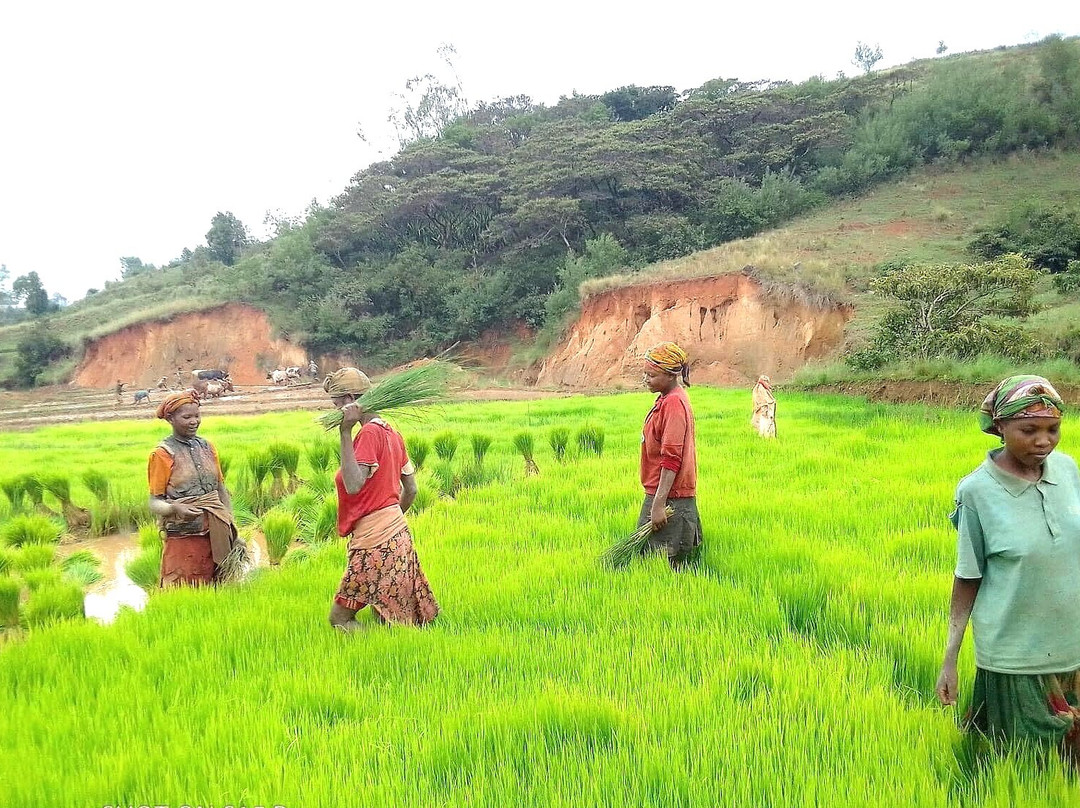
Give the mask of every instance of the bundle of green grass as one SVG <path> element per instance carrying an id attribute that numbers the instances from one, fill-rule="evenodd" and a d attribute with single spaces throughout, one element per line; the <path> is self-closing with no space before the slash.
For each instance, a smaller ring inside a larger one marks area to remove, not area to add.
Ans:
<path id="1" fill-rule="evenodd" d="M 644 525 L 638 528 L 635 532 L 611 545 L 600 557 L 601 564 L 610 569 L 616 569 L 624 567 L 641 554 L 648 542 L 653 532 L 651 521 L 646 521 Z M 665 511 L 669 519 L 675 514 L 672 506 L 666 506 Z"/>
<path id="2" fill-rule="evenodd" d="M 441 361 L 430 361 L 387 377 L 358 398 L 356 402 L 364 413 L 381 413 L 393 410 L 407 413 L 408 409 L 432 405 L 445 401 L 448 395 L 448 383 L 452 364 Z M 342 409 L 335 409 L 318 417 L 317 421 L 328 431 L 340 427 L 344 417 Z"/>

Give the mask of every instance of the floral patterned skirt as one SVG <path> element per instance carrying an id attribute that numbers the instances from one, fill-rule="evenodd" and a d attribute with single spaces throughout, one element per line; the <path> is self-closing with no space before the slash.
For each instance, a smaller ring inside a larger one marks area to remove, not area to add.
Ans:
<path id="1" fill-rule="evenodd" d="M 414 548 L 409 528 L 404 528 L 376 548 L 349 550 L 347 567 L 334 601 L 347 609 L 358 611 L 369 604 L 383 620 L 414 625 L 423 625 L 435 619 L 439 610 Z"/>

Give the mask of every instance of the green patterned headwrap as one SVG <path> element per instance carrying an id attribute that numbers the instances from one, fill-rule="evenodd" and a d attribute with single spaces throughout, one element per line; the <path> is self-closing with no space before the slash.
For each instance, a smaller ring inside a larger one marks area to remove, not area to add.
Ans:
<path id="1" fill-rule="evenodd" d="M 1017 375 L 1005 379 L 994 388 L 986 397 L 980 409 L 979 420 L 981 430 L 989 434 L 997 435 L 1001 434 L 995 422 L 1020 417 L 1061 417 L 1064 411 L 1063 401 L 1051 383 L 1043 377 L 1031 375 Z"/>

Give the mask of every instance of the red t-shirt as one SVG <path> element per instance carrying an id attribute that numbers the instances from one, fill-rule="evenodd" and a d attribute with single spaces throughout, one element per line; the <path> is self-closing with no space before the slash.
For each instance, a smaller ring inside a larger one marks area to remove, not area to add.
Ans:
<path id="1" fill-rule="evenodd" d="M 338 498 L 338 531 L 341 536 L 349 535 L 357 521 L 366 515 L 399 503 L 401 491 L 400 477 L 409 462 L 403 438 L 383 421 L 372 421 L 364 425 L 353 440 L 354 456 L 359 464 L 372 467 L 372 472 L 358 492 L 352 495 L 346 492 L 340 468 L 335 477 Z"/>
<path id="2" fill-rule="evenodd" d="M 668 497 L 673 498 L 695 497 L 696 493 L 696 457 L 693 413 L 685 390 L 680 386 L 676 386 L 669 392 L 660 396 L 646 417 L 642 437 L 640 479 L 647 494 L 654 495 L 657 489 L 662 469 L 670 469 L 676 473 Z"/>

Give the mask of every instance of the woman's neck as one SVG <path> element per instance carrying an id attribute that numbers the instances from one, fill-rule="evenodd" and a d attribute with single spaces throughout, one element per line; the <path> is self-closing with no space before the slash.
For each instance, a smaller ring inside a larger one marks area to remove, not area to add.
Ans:
<path id="1" fill-rule="evenodd" d="M 1035 483 L 1041 479 L 1043 471 L 1043 463 L 1034 468 L 1019 463 L 1007 449 L 1002 447 L 996 454 L 992 455 L 992 459 L 998 467 L 1015 476 Z"/>

